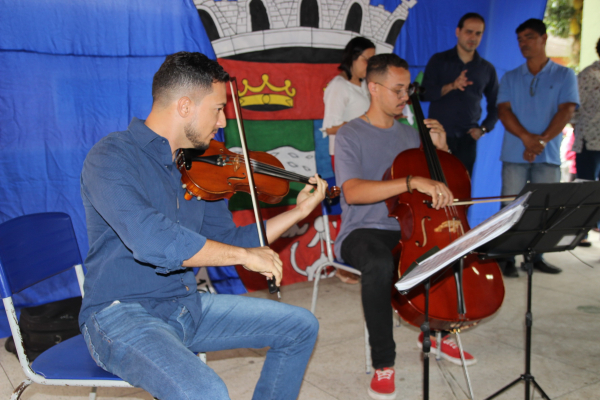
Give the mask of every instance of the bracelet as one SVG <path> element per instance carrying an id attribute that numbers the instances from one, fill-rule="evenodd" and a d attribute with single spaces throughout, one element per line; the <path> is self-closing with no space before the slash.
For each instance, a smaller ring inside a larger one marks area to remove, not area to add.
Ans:
<path id="1" fill-rule="evenodd" d="M 406 183 L 408 192 L 412 194 L 412 189 L 410 185 L 410 180 L 412 177 L 412 175 L 408 175 L 406 178 Z"/>
<path id="2" fill-rule="evenodd" d="M 539 143 L 545 148 L 547 143 L 543 140 L 539 140 Z"/>

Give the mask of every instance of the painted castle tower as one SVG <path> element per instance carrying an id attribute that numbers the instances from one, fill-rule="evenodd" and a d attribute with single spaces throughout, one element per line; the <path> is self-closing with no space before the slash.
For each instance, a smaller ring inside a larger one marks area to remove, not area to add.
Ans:
<path id="1" fill-rule="evenodd" d="M 368 0 L 249 0 L 229 1 L 195 0 L 196 7 L 218 58 L 243 59 L 247 61 L 260 61 L 278 59 L 285 59 L 305 63 L 339 62 L 339 52 L 352 37 L 365 36 L 376 43 L 378 53 L 392 52 L 397 38 L 411 8 L 416 4 L 416 0 L 403 0 L 393 12 L 386 11 L 383 5 L 375 6 L 370 5 Z M 295 51 L 285 51 L 293 47 Z"/>

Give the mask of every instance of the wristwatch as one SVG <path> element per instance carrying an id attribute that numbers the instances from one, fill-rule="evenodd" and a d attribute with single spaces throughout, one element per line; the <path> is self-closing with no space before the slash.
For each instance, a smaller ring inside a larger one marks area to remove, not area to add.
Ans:
<path id="1" fill-rule="evenodd" d="M 479 127 L 482 132 L 482 136 L 486 134 L 488 131 L 486 127 L 485 126 L 481 126 Z"/>

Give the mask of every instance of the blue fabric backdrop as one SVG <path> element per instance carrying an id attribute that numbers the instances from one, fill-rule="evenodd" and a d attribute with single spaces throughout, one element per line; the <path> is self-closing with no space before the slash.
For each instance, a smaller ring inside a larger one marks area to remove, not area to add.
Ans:
<path id="1" fill-rule="evenodd" d="M 84 213 L 79 192 L 79 177 L 83 161 L 88 151 L 100 138 L 113 131 L 125 129 L 134 115 L 144 119 L 151 109 L 151 83 L 153 75 L 167 55 L 180 50 L 197 51 L 215 57 L 192 0 L 167 1 L 151 0 L 89 0 L 85 1 L 53 0 L 0 0 L 0 149 L 2 153 L 0 160 L 0 222 L 25 214 L 62 210 L 72 217 L 83 258 L 88 250 Z M 413 74 L 423 69 L 430 56 L 455 45 L 454 29 L 460 16 L 469 11 L 479 12 L 486 18 L 487 27 L 479 53 L 496 66 L 499 76 L 523 62 L 516 44 L 515 27 L 529 17 L 542 17 L 546 1 L 509 2 L 470 0 L 421 0 L 411 11 L 398 39 L 395 51 L 410 63 Z M 474 195 L 495 195 L 500 191 L 499 152 L 502 129 L 499 123 L 497 129 L 480 141 L 480 153 L 474 178 Z M 51 282 L 25 290 L 15 301 L 19 308 L 78 295 L 74 274 L 54 277 Z M 227 280 L 235 271 L 219 269 L 210 273 L 214 283 L 224 292 L 241 292 L 243 288 L 236 279 Z M 497 205 L 473 207 L 472 222 L 479 222 L 497 210 Z M 371 5 L 383 4 L 388 11 L 393 11 L 400 0 L 372 0 Z M 4 312 L 0 316 L 0 338 L 10 334 Z"/>
<path id="2" fill-rule="evenodd" d="M 202 52 L 214 58 L 214 53 L 191 0 L 171 2 L 157 0 L 99 1 L 38 0 L 18 1 L 2 0 L 0 18 L 0 147 L 2 154 L 0 161 L 0 222 L 25 214 L 50 211 L 62 211 L 71 215 L 83 258 L 88 249 L 84 212 L 79 191 L 79 178 L 83 161 L 90 148 L 101 138 L 110 132 L 126 128 L 134 115 L 145 119 L 151 108 L 151 84 L 153 75 L 164 60 L 165 55 L 182 50 Z M 74 273 L 64 276 L 55 276 L 49 284 L 37 285 L 21 293 L 16 300 L 16 306 L 28 306 L 79 295 Z M 0 337 L 8 336 L 7 321 L 3 312 L 0 324 Z"/>

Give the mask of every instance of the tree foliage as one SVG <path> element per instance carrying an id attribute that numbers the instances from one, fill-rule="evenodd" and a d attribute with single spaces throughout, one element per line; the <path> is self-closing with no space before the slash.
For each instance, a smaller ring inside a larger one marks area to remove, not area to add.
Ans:
<path id="1" fill-rule="evenodd" d="M 575 14 L 575 10 L 572 1 L 568 0 L 549 0 L 545 11 L 544 22 L 546 23 L 549 33 L 555 36 L 563 38 L 567 38 L 571 32 L 571 21 Z"/>

